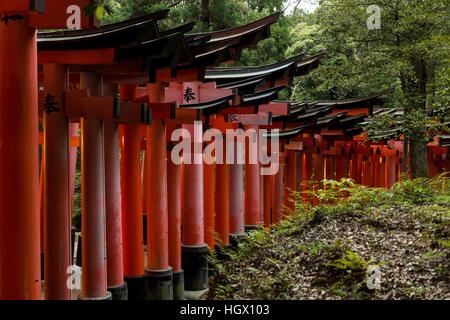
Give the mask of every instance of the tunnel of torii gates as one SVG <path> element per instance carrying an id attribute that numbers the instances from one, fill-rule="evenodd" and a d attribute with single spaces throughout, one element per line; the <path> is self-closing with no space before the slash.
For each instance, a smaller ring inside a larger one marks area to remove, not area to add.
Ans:
<path id="1" fill-rule="evenodd" d="M 374 115 L 394 111 L 374 108 L 382 105 L 384 92 L 369 97 L 336 101 L 278 101 L 278 92 L 290 84 L 294 77 L 304 75 L 317 66 L 323 54 L 311 57 L 298 56 L 267 66 L 222 68 L 219 64 L 237 61 L 243 48 L 251 48 L 270 35 L 270 25 L 277 21 L 278 13 L 238 28 L 201 34 L 190 34 L 193 23 L 164 31 L 159 30 L 158 21 L 167 17 L 167 10 L 99 28 L 93 19 L 83 18 L 81 30 L 37 34 L 36 29 L 64 28 L 65 18 L 59 21 L 59 14 L 66 8 L 67 0 L 55 2 L 47 11 L 38 5 L 43 1 L 19 1 L 0 5 L 0 13 L 22 17 L 0 24 L 0 109 L 0 149 L 4 155 L 0 160 L 0 299 L 41 299 L 41 268 L 43 272 L 44 299 L 72 299 L 68 284 L 73 257 L 71 233 L 77 148 L 81 147 L 82 226 L 81 230 L 82 274 L 80 299 L 91 300 L 130 299 L 183 299 L 185 291 L 200 291 L 208 288 L 207 254 L 218 246 L 228 247 L 249 230 L 278 223 L 284 214 L 283 207 L 292 208 L 289 190 L 301 191 L 310 187 L 309 181 L 316 181 L 311 188 L 321 188 L 321 180 L 349 177 L 362 184 L 387 188 L 400 179 L 403 148 L 401 141 L 370 142 L 360 126 Z M 206 144 L 195 139 L 196 121 L 201 121 L 201 132 L 212 127 L 223 134 L 222 141 L 233 141 L 237 136 L 226 135 L 226 129 L 243 129 L 250 133 L 243 144 L 235 144 L 234 154 L 245 153 L 245 164 L 235 161 L 229 164 L 183 161 L 195 158 L 195 154 L 184 151 L 181 165 L 172 161 L 170 154 L 177 144 L 170 138 L 176 129 L 183 128 L 194 136 L 194 140 L 185 139 L 195 149 L 203 150 Z M 439 136 L 428 146 L 429 166 L 433 176 L 450 168 L 448 136 Z M 279 155 L 279 167 L 250 162 L 251 157 L 258 159 L 263 151 Z M 252 148 L 253 142 L 260 140 L 280 140 L 276 150 Z M 305 197 L 303 201 L 318 204 L 318 199 Z M 39 174 L 39 143 L 43 147 Z M 256 135 L 257 129 L 268 129 L 264 135 Z M 144 261 L 144 233 L 148 252 Z M 43 133 L 38 130 L 38 122 L 43 121 Z M 274 170 L 269 174 L 261 174 L 262 169 Z M 82 6 L 86 1 L 73 1 Z"/>

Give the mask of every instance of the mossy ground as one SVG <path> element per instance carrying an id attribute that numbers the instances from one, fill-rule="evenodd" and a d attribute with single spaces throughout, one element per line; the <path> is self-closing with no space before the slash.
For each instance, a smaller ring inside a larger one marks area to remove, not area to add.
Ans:
<path id="1" fill-rule="evenodd" d="M 425 180 L 406 181 L 397 184 L 390 190 L 367 188 L 356 185 L 347 179 L 339 182 L 326 181 L 327 188 L 313 195 L 321 199 L 322 205 L 312 207 L 299 201 L 301 194 L 294 194 L 296 211 L 286 212 L 287 218 L 274 228 L 255 231 L 248 234 L 235 250 L 225 250 L 222 260 L 212 255 L 213 275 L 210 279 L 210 290 L 207 299 L 450 299 L 450 205 L 449 186 L 442 193 L 442 178 L 431 181 Z"/>

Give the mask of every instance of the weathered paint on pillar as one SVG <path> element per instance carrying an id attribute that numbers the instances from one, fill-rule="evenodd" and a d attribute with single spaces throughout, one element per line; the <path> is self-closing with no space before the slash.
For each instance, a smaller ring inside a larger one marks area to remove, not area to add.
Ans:
<path id="1" fill-rule="evenodd" d="M 261 220 L 264 224 L 264 176 L 260 174 L 259 180 L 260 184 L 260 222 Z M 242 219 L 243 219 L 244 215 L 243 213 L 244 201 L 242 197 Z M 242 196 L 242 192 L 241 191 L 241 196 Z M 241 223 L 244 225 L 244 222 Z M 241 168 L 242 170 L 244 169 L 242 168 Z"/>
<path id="2" fill-rule="evenodd" d="M 44 64 L 44 77 L 45 95 L 53 96 L 59 110 L 52 112 L 44 110 L 44 137 L 46 149 L 44 160 L 44 238 L 45 253 L 44 258 L 45 300 L 71 300 L 71 291 L 66 284 L 69 276 L 68 268 L 71 264 L 71 222 L 69 168 L 69 125 L 68 120 L 64 115 L 64 93 L 68 88 L 68 73 L 67 66 L 58 64 Z"/>
<path id="3" fill-rule="evenodd" d="M 249 148 L 249 141 L 246 141 L 245 164 L 245 174 L 244 207 L 245 225 L 252 228 L 261 224 L 260 216 L 259 197 L 260 199 L 259 182 L 260 169 L 259 162 L 259 156 L 256 154 L 257 164 L 249 164 L 251 148 Z M 254 136 L 251 137 L 252 141 L 254 141 L 258 146 L 258 126 L 248 126 L 246 130 L 255 130 Z M 260 147 L 256 148 L 256 152 L 259 152 L 259 148 Z"/>
<path id="4" fill-rule="evenodd" d="M 147 214 L 147 194 L 148 196 L 147 188 L 147 182 L 146 184 L 147 170 L 146 151 L 143 151 L 142 161 L 141 178 L 141 183 L 142 197 L 141 195 L 142 201 L 142 210 L 144 214 Z"/>
<path id="5" fill-rule="evenodd" d="M 283 170 L 281 162 L 280 167 L 277 173 L 272 176 L 272 224 L 276 224 L 280 222 L 282 218 L 283 196 Z"/>
<path id="6" fill-rule="evenodd" d="M 312 155 L 308 153 L 304 153 L 303 156 L 303 191 L 307 191 L 312 189 L 311 186 L 311 181 L 313 173 L 313 166 Z M 303 196 L 303 200 L 305 204 L 310 203 L 312 204 L 312 197 L 306 193 L 304 193 Z"/>
<path id="7" fill-rule="evenodd" d="M 293 197 L 292 191 L 295 191 L 296 179 L 296 172 L 295 151 L 289 150 L 286 153 L 286 160 L 284 176 L 284 205 L 292 211 L 294 210 L 294 206 Z"/>
<path id="8" fill-rule="evenodd" d="M 105 164 L 105 192 L 106 210 L 107 264 L 107 283 L 108 287 L 116 287 L 122 285 L 124 281 L 123 261 L 122 227 L 121 204 L 120 171 L 119 136 L 119 132 L 118 125 L 112 121 L 104 121 L 104 144 Z"/>
<path id="9" fill-rule="evenodd" d="M 182 156 L 191 158 L 191 164 L 183 163 L 182 172 L 182 188 L 183 192 L 182 197 L 182 228 L 183 226 L 182 241 L 183 245 L 195 246 L 204 245 L 204 217 L 203 182 L 203 161 L 199 164 L 194 164 L 194 146 L 192 146 L 192 154 L 187 153 Z M 194 125 L 182 125 L 186 129 L 191 133 L 193 145 L 194 129 Z"/>
<path id="10" fill-rule="evenodd" d="M 121 179 L 122 185 L 122 219 L 124 275 L 130 277 L 138 277 L 144 274 L 143 228 L 141 192 L 140 167 L 140 130 L 138 125 L 121 125 L 122 129 L 124 145 L 122 155 L 123 174 Z"/>
<path id="11" fill-rule="evenodd" d="M 323 155 L 319 154 L 315 154 L 314 156 L 313 154 L 314 168 L 314 190 L 316 194 L 319 190 L 323 189 L 323 184 L 322 182 L 324 178 L 324 166 Z M 313 205 L 315 206 L 319 205 L 319 199 L 315 196 L 313 199 Z"/>
<path id="12" fill-rule="evenodd" d="M 166 125 L 164 121 L 159 119 L 154 119 L 151 125 L 147 127 L 147 135 L 146 148 L 148 155 L 145 159 L 147 166 L 146 178 L 147 184 L 146 188 L 147 196 L 147 245 L 148 249 L 147 258 L 147 268 L 151 270 L 166 270 L 169 266 L 168 222 L 167 183 L 167 152 Z M 164 93 L 165 87 L 163 82 L 158 82 L 155 84 L 147 85 L 147 90 L 152 102 L 164 102 Z"/>
<path id="13" fill-rule="evenodd" d="M 0 154 L 0 217 L 0 299 L 30 299 L 37 300 L 41 299 L 40 266 L 40 231 L 39 198 L 38 119 L 37 47 L 36 30 L 28 28 L 28 18 L 26 15 L 23 20 L 10 21 L 7 27 L 2 23 L 0 27 L 0 71 Z"/>
<path id="14" fill-rule="evenodd" d="M 167 161 L 167 189 L 168 197 L 167 195 L 168 211 L 168 230 L 169 264 L 175 273 L 181 271 L 181 165 L 173 163 L 168 152 Z M 166 139 L 170 141 L 171 133 L 178 127 L 175 125 L 167 125 L 167 135 Z"/>
<path id="15" fill-rule="evenodd" d="M 146 148 L 151 156 L 146 157 L 147 165 L 147 206 L 148 210 L 147 217 L 147 268 L 151 270 L 165 270 L 169 267 L 168 250 L 168 233 L 167 190 L 167 167 L 166 152 L 167 148 L 166 141 L 166 127 L 164 121 L 159 119 L 154 119 L 151 126 L 147 126 L 147 146 Z"/>
<path id="16" fill-rule="evenodd" d="M 215 164 L 209 164 L 203 163 L 203 169 L 204 177 L 203 175 L 204 195 L 204 242 L 207 244 L 210 251 L 214 251 L 215 247 L 215 205 L 214 201 L 215 197 Z"/>
<path id="17" fill-rule="evenodd" d="M 263 176 L 264 182 L 264 186 L 263 184 L 264 190 L 264 227 L 269 228 L 272 223 L 272 175 L 265 175 Z"/>
<path id="18" fill-rule="evenodd" d="M 224 139 L 223 144 L 224 155 L 224 159 L 223 163 L 216 163 L 216 181 L 218 181 L 215 194 L 216 206 L 215 229 L 219 237 L 218 241 L 219 241 L 218 245 L 225 246 L 229 246 L 230 220 L 230 196 L 229 165 L 225 162 L 226 146 L 226 139 Z"/>
<path id="19" fill-rule="evenodd" d="M 102 121 L 94 118 L 81 119 L 81 129 L 82 135 L 81 139 L 82 203 L 82 287 L 81 299 L 104 299 L 107 295 L 106 247 L 105 182 L 103 136 L 103 128 Z M 91 96 L 102 96 L 102 82 L 99 76 L 95 74 L 82 74 L 82 87 L 89 90 Z"/>
<path id="20" fill-rule="evenodd" d="M 40 174 L 40 186 L 39 184 L 40 192 L 39 198 L 40 204 L 40 241 L 41 255 L 43 258 L 44 250 L 45 250 L 44 245 L 44 185 L 45 165 L 44 161 L 45 157 L 45 140 L 42 145 L 41 167 Z M 41 269 L 44 268 L 42 264 Z"/>

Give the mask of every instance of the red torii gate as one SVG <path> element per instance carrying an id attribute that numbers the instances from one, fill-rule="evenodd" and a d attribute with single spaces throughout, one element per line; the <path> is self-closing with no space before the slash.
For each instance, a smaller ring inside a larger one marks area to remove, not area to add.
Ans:
<path id="1" fill-rule="evenodd" d="M 144 55 L 149 52 L 155 53 L 149 43 L 157 48 L 163 49 L 180 40 L 178 36 L 174 38 L 170 33 L 166 32 L 163 39 L 144 43 L 141 48 L 124 48 L 115 53 L 113 49 L 108 49 L 111 40 L 117 45 L 122 39 L 118 37 L 112 37 L 105 39 L 101 36 L 91 35 L 87 43 L 74 41 L 70 39 L 87 35 L 84 31 L 41 35 L 39 45 L 41 49 L 39 57 L 41 63 L 49 63 L 56 62 L 70 65 L 70 72 L 81 72 L 92 71 L 103 74 L 102 78 L 94 81 L 98 85 L 104 83 L 121 84 L 120 89 L 121 96 L 120 109 L 120 115 L 118 115 L 118 102 L 111 97 L 89 97 L 91 86 L 81 85 L 83 89 L 73 91 L 64 97 L 65 104 L 64 113 L 66 117 L 76 118 L 83 117 L 87 119 L 103 119 L 104 122 L 109 121 L 132 124 L 148 124 L 152 120 L 150 131 L 145 134 L 147 142 L 146 150 L 152 150 L 154 155 L 162 152 L 160 159 L 166 159 L 165 152 L 162 147 L 165 143 L 165 139 L 162 134 L 165 130 L 159 130 L 156 135 L 151 133 L 156 126 L 155 122 L 163 123 L 160 119 L 166 119 L 167 124 L 173 119 L 174 123 L 192 123 L 197 117 L 197 112 L 179 108 L 175 105 L 168 103 L 164 103 L 163 81 L 177 81 L 196 80 L 202 75 L 197 71 L 212 61 L 216 63 L 222 59 L 234 56 L 241 46 L 248 45 L 247 41 L 261 38 L 260 34 L 265 35 L 268 25 L 276 21 L 278 15 L 274 15 L 249 25 L 236 29 L 237 36 L 228 31 L 226 36 L 221 32 L 209 35 L 199 40 L 200 36 L 188 37 L 183 41 L 194 41 L 201 44 L 211 39 L 214 45 L 206 46 L 206 51 L 195 56 L 190 69 L 185 66 L 174 72 L 175 63 L 180 61 L 180 55 L 174 55 L 170 58 L 162 61 L 155 70 L 150 67 L 150 77 L 141 72 L 142 60 L 139 55 Z M 142 274 L 140 253 L 142 246 L 139 235 L 142 223 L 139 217 L 141 211 L 139 198 L 140 192 L 131 192 L 122 185 L 123 203 L 128 203 L 132 207 L 123 207 L 125 211 L 124 217 L 127 217 L 126 211 L 134 212 L 131 228 L 125 226 L 124 235 L 125 243 L 127 235 L 133 236 L 130 242 L 132 252 L 128 252 L 125 245 L 124 256 L 124 264 L 125 276 L 130 271 L 127 265 L 134 261 L 133 268 L 126 279 L 128 283 L 129 296 L 133 291 L 135 296 L 145 296 L 147 291 L 146 276 Z M 154 208 L 156 202 L 161 204 L 159 214 L 153 215 L 155 222 L 149 221 L 148 225 L 150 230 L 147 234 L 156 238 L 149 239 L 150 255 L 166 251 L 164 247 L 167 240 L 164 235 L 167 222 L 164 217 L 167 205 L 167 197 L 154 195 L 158 192 L 152 192 L 159 182 L 164 183 L 166 179 L 156 178 L 160 172 L 165 178 L 163 161 L 156 162 L 154 157 L 146 157 L 147 168 L 156 165 L 152 170 L 147 170 L 146 184 L 151 181 L 151 188 L 147 187 L 147 193 L 152 194 L 152 200 L 147 199 L 147 208 L 151 202 Z M 132 131 L 129 139 L 124 132 L 123 146 L 129 145 L 131 149 L 123 153 L 124 159 L 123 172 L 124 180 L 131 179 L 129 185 L 140 191 L 139 164 L 138 152 L 142 146 L 137 142 L 141 135 L 141 130 L 136 126 Z M 155 295 L 151 298 L 170 298 L 172 293 L 170 283 L 172 282 L 170 269 L 167 262 L 167 257 L 163 256 L 148 257 L 149 275 L 156 280 L 153 286 Z M 207 286 L 206 269 L 201 267 L 207 261 L 203 258 L 207 250 L 203 250 L 203 237 L 200 232 L 199 244 L 190 245 L 187 237 L 184 242 L 189 246 L 199 247 L 192 252 L 192 248 L 188 248 L 184 260 L 197 259 L 201 265 L 187 264 L 192 270 L 188 270 L 186 280 L 192 277 L 191 283 L 199 283 L 202 289 Z M 147 86 L 148 97 L 137 97 L 137 85 L 125 85 L 129 83 L 146 83 L 156 78 L 157 84 Z M 185 221 L 184 236 L 189 234 L 189 223 L 194 222 L 192 236 L 199 237 L 194 226 L 203 226 L 200 220 L 190 219 Z M 104 298 L 109 295 L 101 296 L 105 291 L 97 292 L 93 289 L 90 293 L 83 292 L 83 297 Z M 89 42 L 97 41 L 97 45 L 102 42 L 105 48 L 101 47 L 95 50 L 87 49 Z M 118 55 L 122 59 L 135 59 L 123 61 L 120 65 L 111 64 Z M 123 289 L 123 284 L 111 288 L 108 276 L 108 287 L 110 291 Z M 114 33 L 113 26 L 106 26 L 107 32 Z M 189 175 L 189 169 L 187 165 L 184 170 L 185 177 Z M 113 256 L 117 260 L 120 255 L 108 254 L 108 259 Z M 87 287 L 87 279 L 84 275 L 83 288 Z M 104 291 L 103 281 L 98 276 L 100 286 Z M 120 274 L 119 265 L 115 270 L 112 274 Z M 83 273 L 89 272 L 83 261 Z M 108 247 L 114 247 L 113 243 L 109 244 L 113 239 L 108 239 Z M 151 112 L 146 112 L 147 108 L 142 107 L 145 102 Z M 149 293 L 152 294 L 152 284 L 149 283 Z M 248 37 L 246 41 L 238 40 L 243 36 Z M 161 185 L 158 189 L 164 192 L 165 186 Z M 194 210 L 197 217 L 201 219 L 198 210 Z M 157 18 L 163 18 L 164 14 L 156 14 Z M 170 65 L 172 69 L 159 69 Z M 228 56 L 229 48 L 235 48 Z M 41 96 L 41 102 L 45 102 L 45 96 Z M 69 48 L 64 48 L 65 43 L 69 43 Z M 82 73 L 81 79 L 82 84 L 85 77 Z M 192 179 L 186 179 L 187 183 L 192 183 Z M 112 173 L 111 180 L 117 180 Z M 190 199 L 186 192 L 184 199 Z M 102 255 L 98 253 L 92 254 L 97 257 Z M 88 242 L 83 235 L 83 243 Z M 116 264 L 108 262 L 108 267 Z M 160 140 L 159 147 L 154 144 Z M 114 230 L 114 225 L 107 230 Z M 117 171 L 112 168 L 110 172 L 115 171 L 117 176 Z M 135 198 L 128 199 L 129 194 Z M 168 220 L 176 222 L 176 218 Z M 196 178 L 199 173 L 193 173 Z M 178 229 L 176 223 L 173 229 Z M 172 264 L 178 266 L 175 260 Z M 182 276 L 182 270 L 177 270 Z M 182 29 L 189 29 L 185 25 Z M 125 140 L 133 142 L 127 144 Z M 124 219 L 124 226 L 128 225 Z M 107 232 L 107 236 L 114 233 Z M 167 269 L 160 269 L 166 265 Z M 186 281 L 187 287 L 191 284 Z M 220 37 L 225 38 L 219 42 Z M 125 27 L 122 22 L 120 27 Z M 95 222 L 99 221 L 97 216 Z M 107 88 L 103 86 L 101 90 Z M 96 94 L 100 96 L 105 94 Z M 176 250 L 176 241 L 174 245 Z"/>
<path id="2" fill-rule="evenodd" d="M 67 7 L 74 4 L 81 8 L 89 4 L 89 0 L 65 1 L 52 1 L 52 6 L 41 0 L 19 0 L 17 1 L 3 1 L 0 5 L 0 12 L 3 16 L 3 22 L 0 26 L 0 46 L 5 49 L 0 53 L 0 66 L 2 70 L 0 96 L 2 116 L 0 122 L 0 146 L 6 155 L 0 162 L 0 190 L 1 194 L 0 223 L 0 259 L 2 263 L 0 274 L 0 299 L 41 299 L 40 275 L 40 260 L 39 203 L 38 192 L 39 186 L 37 118 L 38 107 L 37 90 L 37 66 L 36 29 L 66 27 Z M 52 224 L 57 221 L 67 225 L 67 233 L 49 233 L 44 242 L 51 252 L 50 246 L 70 247 L 70 222 L 69 194 L 52 187 L 52 178 L 48 178 L 48 187 L 59 201 L 53 208 L 53 203 L 45 201 L 46 223 Z M 57 179 L 69 182 L 68 175 L 69 163 L 62 161 L 51 169 L 61 175 Z M 93 20 L 83 18 L 80 23 L 84 27 L 93 26 Z M 56 118 L 51 120 L 50 130 L 63 124 Z M 69 264 L 68 256 L 59 256 L 63 262 L 60 268 L 66 268 Z M 64 289 L 52 297 L 64 298 L 68 296 L 68 291 Z M 51 288 L 64 279 L 55 279 L 55 284 L 50 280 L 46 287 Z M 59 152 L 55 150 L 62 159 L 69 156 L 63 156 L 64 149 L 62 147 Z M 48 259 L 56 258 L 49 253 Z M 48 150 L 46 157 L 54 151 Z M 60 143 L 53 139 L 52 144 Z M 45 175 L 50 171 L 46 168 Z"/>

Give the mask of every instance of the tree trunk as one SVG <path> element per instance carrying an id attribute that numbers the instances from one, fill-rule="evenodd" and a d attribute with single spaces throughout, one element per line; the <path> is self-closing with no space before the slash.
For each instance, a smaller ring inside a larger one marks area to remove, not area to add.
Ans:
<path id="1" fill-rule="evenodd" d="M 429 178 L 428 164 L 427 159 L 427 144 L 425 139 L 426 131 L 425 129 L 422 131 L 415 131 L 408 138 L 410 150 L 410 156 L 411 178 Z M 426 109 L 427 83 L 427 75 L 425 63 L 423 59 L 419 58 L 414 60 L 415 72 L 415 78 L 410 79 L 410 100 L 410 106 L 417 110 L 418 109 L 425 113 Z M 426 126 L 425 122 L 422 126 Z"/>
<path id="2" fill-rule="evenodd" d="M 417 178 L 428 178 L 429 176 L 428 166 L 427 159 L 427 144 L 423 141 L 423 137 L 419 136 L 412 136 L 409 138 L 410 146 L 410 157 L 411 177 L 412 179 Z"/>
<path id="3" fill-rule="evenodd" d="M 210 26 L 210 0 L 202 0 L 201 3 L 201 21 L 206 32 L 208 30 Z"/>

